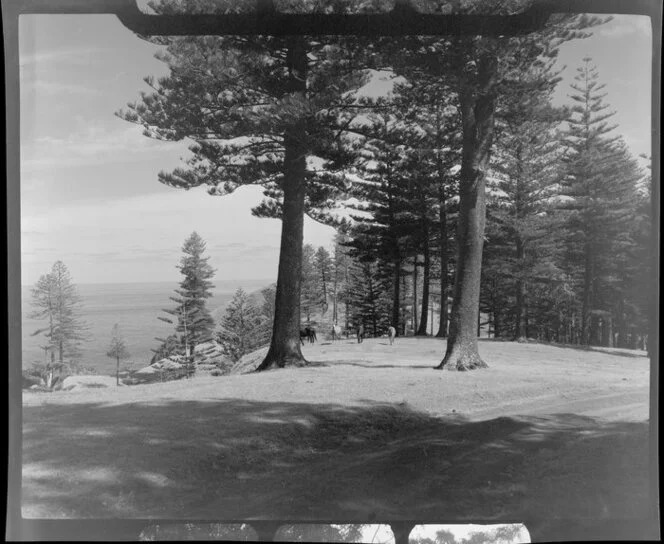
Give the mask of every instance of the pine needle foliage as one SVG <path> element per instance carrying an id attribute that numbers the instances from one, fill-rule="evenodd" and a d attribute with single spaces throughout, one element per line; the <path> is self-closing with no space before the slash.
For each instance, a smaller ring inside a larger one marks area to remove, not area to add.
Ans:
<path id="1" fill-rule="evenodd" d="M 165 356 L 178 355 L 188 357 L 191 366 L 196 345 L 212 340 L 215 323 L 207 308 L 207 301 L 212 295 L 213 284 L 211 280 L 215 272 L 208 262 L 209 258 L 204 256 L 206 245 L 203 239 L 197 232 L 193 232 L 185 241 L 182 247 L 183 255 L 178 266 L 179 271 L 184 276 L 180 283 L 180 287 L 175 290 L 176 296 L 168 297 L 176 304 L 175 308 L 162 310 L 170 317 L 159 316 L 158 319 L 175 326 L 177 342 L 174 342 L 172 337 L 167 338 L 157 350 L 156 354 Z"/>
<path id="2" fill-rule="evenodd" d="M 48 274 L 42 275 L 31 290 L 33 311 L 28 315 L 34 319 L 45 321 L 45 325 L 32 333 L 33 336 L 42 335 L 44 339 L 43 348 L 48 359 L 46 365 L 52 369 L 56 368 L 61 371 L 68 365 L 75 364 L 80 357 L 80 345 L 87 337 L 85 333 L 87 326 L 81 318 L 82 308 L 82 301 L 68 269 L 62 261 L 56 261 Z"/>

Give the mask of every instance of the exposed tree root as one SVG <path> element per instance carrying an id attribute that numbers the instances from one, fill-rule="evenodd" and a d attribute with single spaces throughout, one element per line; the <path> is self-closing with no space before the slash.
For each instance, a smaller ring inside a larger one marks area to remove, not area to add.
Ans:
<path id="1" fill-rule="evenodd" d="M 473 370 L 481 368 L 488 368 L 487 363 L 483 361 L 475 349 L 453 349 L 452 351 L 446 354 L 442 362 L 434 369 L 456 371 L 462 371 Z"/>
<path id="2" fill-rule="evenodd" d="M 308 365 L 310 363 L 300 354 L 289 353 L 287 354 L 282 354 L 269 350 L 265 358 L 256 369 L 256 372 L 280 368 L 293 367 L 303 367 Z"/>

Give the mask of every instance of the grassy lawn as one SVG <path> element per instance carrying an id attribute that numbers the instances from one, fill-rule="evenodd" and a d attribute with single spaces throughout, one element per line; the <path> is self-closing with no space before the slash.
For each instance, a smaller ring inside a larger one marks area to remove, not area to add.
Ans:
<path id="1" fill-rule="evenodd" d="M 177 382 L 87 391 L 24 395 L 23 515 L 32 518 L 153 518 L 342 520 L 362 522 L 384 519 L 506 520 L 642 518 L 649 510 L 648 360 L 644 357 L 530 344 L 481 342 L 481 353 L 491 368 L 462 374 L 431 369 L 443 354 L 444 343 L 434 339 L 399 339 L 393 347 L 377 338 L 359 345 L 344 341 L 304 347 L 306 357 L 321 364 L 308 368 L 215 378 L 207 376 Z"/>

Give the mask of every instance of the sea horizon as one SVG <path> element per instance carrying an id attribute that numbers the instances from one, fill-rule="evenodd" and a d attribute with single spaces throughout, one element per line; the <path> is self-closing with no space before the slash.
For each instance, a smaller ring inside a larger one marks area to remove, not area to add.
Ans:
<path id="1" fill-rule="evenodd" d="M 156 338 L 163 338 L 175 332 L 175 326 L 160 320 L 159 316 L 170 317 L 162 310 L 175 308 L 175 303 L 170 299 L 178 285 L 178 281 L 76 283 L 81 300 L 80 318 L 87 326 L 86 332 L 89 338 L 81 344 L 81 365 L 92 369 L 101 374 L 112 374 L 115 370 L 115 361 L 106 356 L 113 327 L 118 322 L 131 357 L 120 365 L 137 369 L 148 365 L 155 349 L 161 343 Z M 34 332 L 43 327 L 43 321 L 31 318 L 31 285 L 22 285 L 21 337 L 22 341 L 22 367 L 27 368 L 36 363 L 43 363 L 45 355 L 42 347 L 43 335 L 32 336 Z M 239 286 L 249 294 L 256 293 L 275 282 L 271 280 L 232 279 L 217 281 L 211 297 L 207 301 L 208 309 L 218 326 L 225 309 Z"/>
<path id="2" fill-rule="evenodd" d="M 163 280 L 149 281 L 145 280 L 129 281 L 99 282 L 74 282 L 74 286 L 87 286 L 110 285 L 145 285 L 168 284 L 178 284 L 183 280 L 179 279 L 175 279 L 173 280 Z M 276 278 L 272 279 L 268 278 L 249 279 L 239 278 L 230 278 L 232 279 L 212 280 L 213 286 L 213 290 L 218 288 L 216 284 L 221 283 L 229 284 L 234 283 L 247 284 L 251 283 L 256 284 L 265 284 L 266 286 L 277 282 Z M 21 283 L 21 288 L 32 287 L 36 284 L 34 283 Z"/>

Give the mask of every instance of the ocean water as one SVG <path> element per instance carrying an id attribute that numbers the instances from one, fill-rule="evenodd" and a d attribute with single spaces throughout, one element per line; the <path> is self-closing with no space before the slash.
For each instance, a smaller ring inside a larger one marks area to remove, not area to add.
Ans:
<path id="1" fill-rule="evenodd" d="M 157 348 L 159 344 L 155 337 L 164 337 L 174 332 L 174 326 L 159 320 L 158 316 L 170 317 L 161 309 L 174 308 L 175 304 L 168 297 L 175 296 L 174 289 L 178 287 L 177 282 L 157 283 L 78 284 L 77 288 L 82 301 L 80 316 L 87 326 L 87 340 L 81 344 L 81 363 L 96 370 L 99 374 L 114 374 L 116 362 L 105 355 L 109 345 L 114 324 L 118 323 L 130 355 L 127 360 L 120 362 L 137 369 L 147 365 L 153 354 L 151 350 Z M 22 286 L 22 367 L 29 368 L 34 362 L 44 362 L 44 351 L 40 348 L 44 339 L 42 335 L 32 336 L 33 332 L 44 326 L 44 322 L 29 317 L 31 310 L 31 286 Z M 270 279 L 262 280 L 232 280 L 216 281 L 212 297 L 208 301 L 208 307 L 217 323 L 237 288 L 241 287 L 248 293 L 256 292 L 274 282 Z"/>

